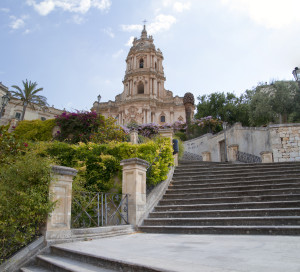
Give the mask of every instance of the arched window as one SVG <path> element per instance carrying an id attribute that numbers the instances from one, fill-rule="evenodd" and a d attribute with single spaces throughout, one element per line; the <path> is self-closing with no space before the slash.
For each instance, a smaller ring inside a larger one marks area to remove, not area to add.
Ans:
<path id="1" fill-rule="evenodd" d="M 139 66 L 139 68 L 144 68 L 144 60 L 142 59 L 140 59 Z"/>
<path id="2" fill-rule="evenodd" d="M 157 62 L 155 62 L 155 69 L 157 69 Z"/>
<path id="3" fill-rule="evenodd" d="M 143 82 L 139 82 L 138 87 L 138 94 L 144 94 L 144 86 Z"/>
<path id="4" fill-rule="evenodd" d="M 163 115 L 161 115 L 160 120 L 161 123 L 164 123 L 165 121 L 165 116 Z"/>

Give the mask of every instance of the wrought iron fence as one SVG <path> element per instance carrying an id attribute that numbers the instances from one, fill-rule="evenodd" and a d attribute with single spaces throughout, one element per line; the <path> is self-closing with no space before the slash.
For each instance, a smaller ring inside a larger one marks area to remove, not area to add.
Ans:
<path id="1" fill-rule="evenodd" d="M 237 154 L 237 161 L 243 162 L 246 163 L 260 163 L 262 162 L 261 158 L 252 154 L 247 153 L 238 151 Z"/>
<path id="2" fill-rule="evenodd" d="M 78 192 L 73 193 L 72 202 L 71 228 L 83 228 L 96 227 L 128 224 L 128 195 L 115 194 L 111 193 Z"/>

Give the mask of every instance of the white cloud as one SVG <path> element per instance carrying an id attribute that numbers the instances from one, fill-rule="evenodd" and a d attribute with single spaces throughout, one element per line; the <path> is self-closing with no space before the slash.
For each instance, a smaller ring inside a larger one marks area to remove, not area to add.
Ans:
<path id="1" fill-rule="evenodd" d="M 173 5 L 173 9 L 177 12 L 183 12 L 185 10 L 189 10 L 191 5 L 191 3 L 189 2 L 182 3 L 180 2 L 175 2 Z"/>
<path id="2" fill-rule="evenodd" d="M 134 37 L 135 36 L 131 36 L 128 41 L 125 45 L 131 47 L 133 43 Z"/>
<path id="3" fill-rule="evenodd" d="M 115 35 L 110 27 L 103 29 L 102 31 L 106 34 L 112 38 L 116 37 L 115 36 Z"/>
<path id="4" fill-rule="evenodd" d="M 124 51 L 125 50 L 121 49 L 120 50 L 113 54 L 112 57 L 115 59 L 121 56 Z"/>
<path id="5" fill-rule="evenodd" d="M 134 25 L 121 25 L 121 29 L 124 31 L 130 32 L 135 31 L 140 31 L 144 28 L 143 27 L 142 25 L 132 24 Z"/>
<path id="6" fill-rule="evenodd" d="M 11 21 L 10 26 L 12 29 L 16 30 L 24 27 L 25 25 L 25 20 L 29 17 L 27 16 L 23 16 L 20 18 L 18 18 L 14 16 L 10 16 Z"/>
<path id="7" fill-rule="evenodd" d="M 286 27 L 294 23 L 300 23 L 299 9 L 300 10 L 300 0 L 284 0 L 286 1 L 278 0 L 221 0 L 223 4 L 229 6 L 230 10 L 236 11 L 247 14 L 252 20 L 258 24 L 262 25 L 267 28 L 271 28 L 278 29 Z"/>
<path id="8" fill-rule="evenodd" d="M 167 15 L 161 14 L 157 16 L 156 15 L 154 22 L 152 23 L 147 27 L 149 34 L 155 34 L 159 32 L 169 30 L 174 23 L 176 22 L 176 18 L 174 16 L 170 15 Z"/>
<path id="9" fill-rule="evenodd" d="M 167 8 L 171 8 L 170 7 L 176 12 L 183 12 L 185 10 L 189 10 L 191 6 L 191 2 L 189 1 L 184 1 L 186 0 L 181 1 L 175 0 L 163 0 L 162 3 L 163 7 Z"/>
<path id="10" fill-rule="evenodd" d="M 27 29 L 22 33 L 26 35 L 31 33 L 33 31 L 31 29 Z"/>
<path id="11" fill-rule="evenodd" d="M 110 8 L 111 4 L 111 0 L 44 0 L 40 1 L 36 0 L 27 0 L 27 4 L 30 6 L 33 6 L 36 11 L 41 15 L 46 16 L 56 8 L 59 8 L 64 10 L 65 11 L 84 14 L 90 10 L 92 8 L 96 8 L 102 11 L 106 11 Z"/>
<path id="12" fill-rule="evenodd" d="M 6 8 L 0 8 L 0 11 L 5 13 L 9 13 L 10 11 L 10 9 Z"/>
<path id="13" fill-rule="evenodd" d="M 153 23 L 151 23 L 147 26 L 147 30 L 149 34 L 155 34 L 159 32 L 169 30 L 172 25 L 176 22 L 176 18 L 174 16 L 170 15 L 169 15 L 160 14 L 156 16 Z M 125 31 L 129 32 L 136 31 L 140 31 L 144 28 L 143 27 L 142 25 L 138 25 L 134 24 L 132 25 L 121 25 L 122 30 Z M 125 45 L 129 45 L 129 42 L 132 41 L 132 37 L 131 37 L 127 44 Z"/>

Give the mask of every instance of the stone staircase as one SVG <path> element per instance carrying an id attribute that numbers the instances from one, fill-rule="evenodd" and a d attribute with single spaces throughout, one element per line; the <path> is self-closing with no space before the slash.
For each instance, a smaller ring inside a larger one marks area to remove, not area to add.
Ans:
<path id="1" fill-rule="evenodd" d="M 123 260 L 120 260 L 97 255 L 84 252 L 84 244 L 82 250 L 75 250 L 59 245 L 51 246 L 48 253 L 41 254 L 36 257 L 34 264 L 24 267 L 19 270 L 22 272 L 48 272 L 52 271 L 67 272 L 102 272 L 125 271 L 134 271 L 138 272 L 142 271 L 149 272 L 157 272 L 162 270 L 153 269 L 148 266 L 135 263 L 127 262 Z"/>
<path id="2" fill-rule="evenodd" d="M 176 169 L 170 186 L 162 199 L 140 228 L 142 232 L 161 233 L 204 234 L 227 234 L 300 235 L 300 162 L 261 164 L 240 164 L 182 161 Z"/>

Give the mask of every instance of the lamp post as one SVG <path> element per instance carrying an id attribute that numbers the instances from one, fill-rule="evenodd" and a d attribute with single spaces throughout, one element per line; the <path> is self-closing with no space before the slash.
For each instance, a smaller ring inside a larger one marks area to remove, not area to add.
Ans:
<path id="1" fill-rule="evenodd" d="M 224 133 L 224 143 L 225 149 L 224 147 L 225 151 L 225 162 L 228 162 L 227 155 L 227 147 L 226 136 L 227 122 L 223 122 L 222 125 Z"/>
<path id="2" fill-rule="evenodd" d="M 295 67 L 295 68 L 292 73 L 293 73 L 293 75 L 299 86 L 300 89 L 300 69 L 297 67 Z"/>
<path id="3" fill-rule="evenodd" d="M 4 110 L 6 106 L 10 100 L 11 96 L 11 94 L 12 93 L 8 92 L 3 96 L 2 97 L 1 104 L 0 115 L 0 119 L 2 118 L 4 111 Z"/>
<path id="4" fill-rule="evenodd" d="M 101 96 L 100 93 L 97 97 L 98 102 L 97 109 L 97 113 L 100 114 L 99 111 L 99 106 L 101 105 L 99 105 L 101 100 Z"/>

